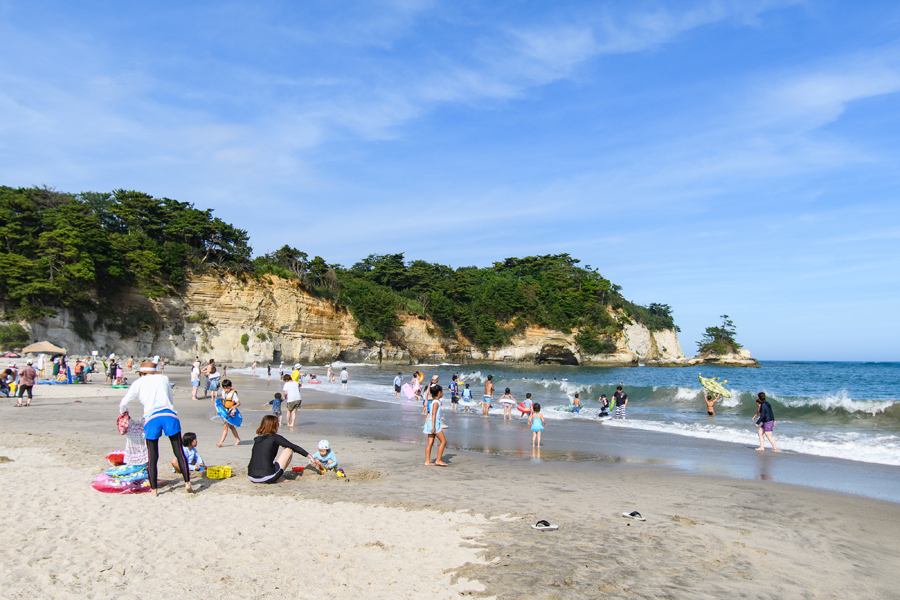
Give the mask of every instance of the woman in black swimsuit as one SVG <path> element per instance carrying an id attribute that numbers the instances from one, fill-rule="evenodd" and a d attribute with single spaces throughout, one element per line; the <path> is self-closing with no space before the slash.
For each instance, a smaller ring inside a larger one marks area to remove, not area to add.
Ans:
<path id="1" fill-rule="evenodd" d="M 277 434 L 279 425 L 278 418 L 273 415 L 265 415 L 262 420 L 255 437 L 248 469 L 248 477 L 252 483 L 277 483 L 283 480 L 283 475 L 291 461 L 295 451 L 305 457 L 310 456 L 304 449 Z"/>

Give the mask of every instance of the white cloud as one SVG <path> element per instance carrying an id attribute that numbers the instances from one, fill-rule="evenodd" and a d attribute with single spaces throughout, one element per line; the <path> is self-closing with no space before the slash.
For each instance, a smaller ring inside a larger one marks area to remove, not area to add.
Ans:
<path id="1" fill-rule="evenodd" d="M 662 44 L 670 41 L 687 31 L 715 23 L 728 20 L 744 24 L 753 24 L 759 15 L 771 10 L 801 4 L 803 0 L 767 0 L 759 1 L 737 0 L 713 0 L 694 4 L 680 3 L 678 11 L 662 7 L 651 10 L 632 10 L 623 15 L 615 15 L 607 11 L 601 17 L 599 50 L 603 53 L 624 53 L 635 52 L 657 47 Z"/>

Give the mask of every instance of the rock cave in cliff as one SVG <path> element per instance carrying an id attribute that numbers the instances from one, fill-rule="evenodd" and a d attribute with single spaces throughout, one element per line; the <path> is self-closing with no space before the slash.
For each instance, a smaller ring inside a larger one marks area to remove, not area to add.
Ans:
<path id="1" fill-rule="evenodd" d="M 553 364 L 577 366 L 579 363 L 577 358 L 573 352 L 567 347 L 558 345 L 544 345 L 536 359 L 536 364 Z"/>

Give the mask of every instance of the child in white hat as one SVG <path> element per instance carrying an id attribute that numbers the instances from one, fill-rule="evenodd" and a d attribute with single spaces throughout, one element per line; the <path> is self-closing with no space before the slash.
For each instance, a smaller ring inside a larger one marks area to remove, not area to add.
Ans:
<path id="1" fill-rule="evenodd" d="M 311 465 L 316 458 L 323 465 L 326 470 L 333 470 L 337 471 L 339 467 L 335 453 L 331 450 L 329 442 L 326 440 L 321 440 L 318 445 L 318 456 L 314 455 L 310 456 L 310 463 Z"/>

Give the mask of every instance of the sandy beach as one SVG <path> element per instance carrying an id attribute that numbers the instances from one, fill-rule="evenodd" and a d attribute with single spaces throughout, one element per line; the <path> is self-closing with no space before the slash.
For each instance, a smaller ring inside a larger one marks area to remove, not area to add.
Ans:
<path id="1" fill-rule="evenodd" d="M 125 445 L 113 426 L 122 392 L 94 383 L 81 386 L 38 386 L 31 408 L 13 408 L 11 400 L 0 405 L 0 457 L 0 497 L 8 508 L 0 518 L 6 542 L 0 552 L 4 597 L 153 598 L 168 594 L 226 598 L 274 597 L 453 598 L 465 596 L 505 598 L 852 598 L 893 597 L 900 533 L 900 504 L 767 481 L 747 481 L 623 463 L 609 463 L 501 458 L 453 450 L 446 452 L 447 468 L 425 468 L 422 444 L 328 436 L 349 478 L 305 474 L 275 486 L 253 485 L 245 477 L 258 412 L 246 411 L 241 445 L 215 448 L 222 427 L 211 420 L 212 402 L 189 400 L 190 391 L 179 384 L 174 397 L 184 431 L 196 431 L 206 464 L 233 466 L 235 476 L 223 481 L 194 476 L 196 494 L 187 495 L 167 464 L 172 450 L 161 447 L 161 497 L 104 495 L 92 491 L 89 480 L 105 468 L 104 455 Z M 281 430 L 290 439 L 311 451 L 322 436 L 316 429 L 317 410 L 303 409 L 295 431 Z M 559 531 L 541 533 L 530 528 L 540 518 L 559 525 Z M 310 394 L 311 404 L 343 401 L 329 394 Z M 620 514 L 639 509 L 647 522 L 628 521 Z M 266 400 L 242 400 L 248 410 Z"/>

